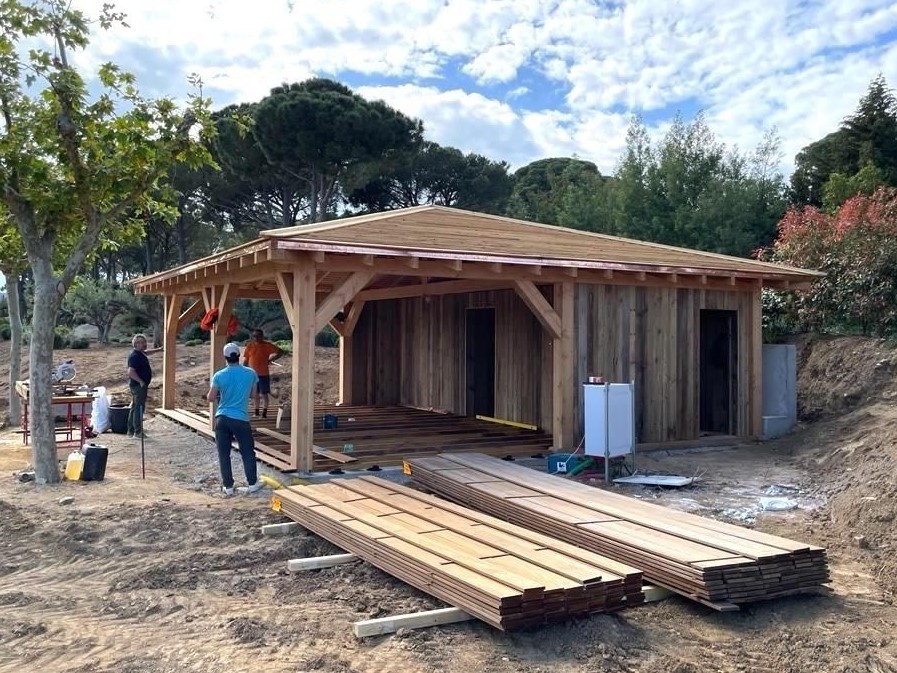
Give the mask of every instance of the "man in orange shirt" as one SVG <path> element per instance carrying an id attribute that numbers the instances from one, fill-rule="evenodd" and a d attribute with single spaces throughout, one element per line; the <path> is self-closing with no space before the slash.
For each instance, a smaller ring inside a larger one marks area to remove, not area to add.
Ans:
<path id="1" fill-rule="evenodd" d="M 258 376 L 258 383 L 253 395 L 255 406 L 255 416 L 259 416 L 259 396 L 263 399 L 262 417 L 266 419 L 269 404 L 270 382 L 269 365 L 284 355 L 284 351 L 275 344 L 264 339 L 264 335 L 262 329 L 256 329 L 251 332 L 251 342 L 244 348 L 243 359 L 243 365 L 253 368 Z"/>

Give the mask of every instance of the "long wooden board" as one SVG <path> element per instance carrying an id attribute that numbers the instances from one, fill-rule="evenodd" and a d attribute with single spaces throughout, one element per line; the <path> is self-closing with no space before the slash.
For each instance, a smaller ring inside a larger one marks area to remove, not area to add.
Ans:
<path id="1" fill-rule="evenodd" d="M 477 454 L 467 453 L 408 459 L 405 471 L 429 489 L 466 505 L 494 513 L 510 521 L 559 538 L 644 570 L 646 579 L 720 610 L 735 609 L 740 603 L 786 595 L 802 590 L 813 591 L 829 580 L 825 549 L 654 505 Z"/>
<path id="2" fill-rule="evenodd" d="M 644 601 L 641 572 L 632 567 L 391 482 L 373 476 L 276 490 L 272 498 L 273 507 L 303 526 L 400 579 L 502 630 L 516 629 L 596 612 L 610 611 Z"/>

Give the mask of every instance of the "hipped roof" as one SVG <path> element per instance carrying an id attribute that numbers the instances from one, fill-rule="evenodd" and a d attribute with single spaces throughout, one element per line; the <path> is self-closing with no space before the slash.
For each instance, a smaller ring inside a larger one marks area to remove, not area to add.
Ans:
<path id="1" fill-rule="evenodd" d="M 384 247 L 419 252 L 423 257 L 428 252 L 453 253 L 460 257 L 481 255 L 523 257 L 550 266 L 552 260 L 596 262 L 642 265 L 675 266 L 682 269 L 742 271 L 777 275 L 792 274 L 805 278 L 823 274 L 792 267 L 625 238 L 447 207 L 430 205 L 401 209 L 308 225 L 301 225 L 262 232 L 262 237 L 359 246 Z"/>
<path id="2" fill-rule="evenodd" d="M 227 260 L 238 260 L 242 269 L 248 254 L 277 249 L 296 251 L 305 250 L 336 255 L 357 255 L 481 262 L 668 274 L 725 276 L 742 279 L 774 281 L 779 285 L 803 285 L 824 274 L 818 272 L 759 261 L 647 242 L 446 207 L 428 205 L 353 217 L 325 222 L 263 231 L 257 240 L 177 268 L 137 279 L 132 283 L 140 292 L 161 292 L 161 285 L 179 285 L 177 280 L 213 267 L 217 271 Z"/>

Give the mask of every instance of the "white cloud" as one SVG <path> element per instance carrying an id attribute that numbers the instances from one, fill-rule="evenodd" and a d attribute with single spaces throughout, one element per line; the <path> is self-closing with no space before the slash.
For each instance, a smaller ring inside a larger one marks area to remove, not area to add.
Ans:
<path id="1" fill-rule="evenodd" d="M 786 171 L 797 149 L 831 131 L 855 106 L 871 78 L 880 71 L 897 86 L 897 44 L 888 40 L 897 27 L 897 4 L 890 0 L 780 0 L 776 2 L 699 0 L 671 3 L 643 0 L 603 3 L 592 0 L 328 0 L 271 0 L 257 7 L 238 0 L 117 0 L 116 8 L 129 14 L 130 31 L 98 32 L 91 60 L 120 59 L 126 69 L 145 68 L 147 57 L 158 63 L 153 82 L 181 96 L 188 73 L 199 72 L 219 99 L 215 105 L 258 99 L 278 84 L 317 75 L 367 81 L 363 94 L 381 96 L 407 113 L 424 119 L 430 138 L 518 165 L 543 156 L 574 154 L 597 162 L 604 173 L 611 170 L 623 145 L 628 117 L 633 111 L 661 116 L 652 127 L 655 133 L 664 129 L 666 113 L 681 106 L 706 108 L 709 125 L 721 141 L 748 151 L 756 145 L 765 129 L 775 125 L 782 136 Z M 75 0 L 94 15 L 104 0 Z M 544 92 L 546 78 L 559 94 Z"/>

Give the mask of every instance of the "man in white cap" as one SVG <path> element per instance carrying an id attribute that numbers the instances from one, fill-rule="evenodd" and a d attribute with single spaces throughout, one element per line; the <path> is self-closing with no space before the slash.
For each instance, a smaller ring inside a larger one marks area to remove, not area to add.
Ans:
<path id="1" fill-rule="evenodd" d="M 226 497 L 234 494 L 234 481 L 231 464 L 231 450 L 233 440 L 237 440 L 248 486 L 238 489 L 241 494 L 255 493 L 263 487 L 263 483 L 258 480 L 253 435 L 249 420 L 249 402 L 251 394 L 258 382 L 258 377 L 254 370 L 240 364 L 240 346 L 235 343 L 227 343 L 222 351 L 227 365 L 212 376 L 207 398 L 210 402 L 218 402 L 215 418 L 215 434 L 223 492 Z"/>

